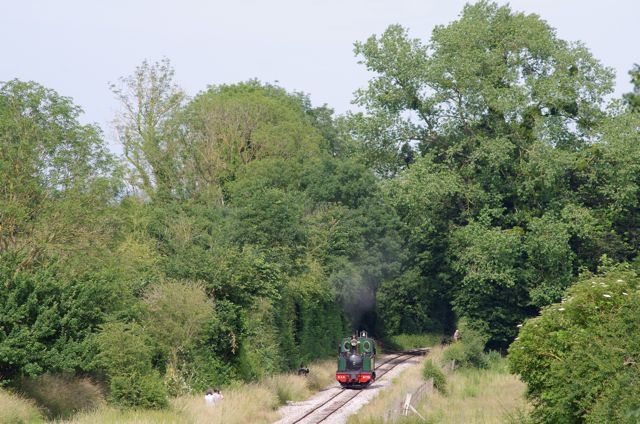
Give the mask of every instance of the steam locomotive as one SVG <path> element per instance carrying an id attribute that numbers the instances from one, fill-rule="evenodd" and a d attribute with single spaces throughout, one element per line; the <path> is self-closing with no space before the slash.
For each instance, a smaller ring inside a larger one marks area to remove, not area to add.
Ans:
<path id="1" fill-rule="evenodd" d="M 376 377 L 375 368 L 375 362 L 376 348 L 375 341 L 367 335 L 366 331 L 362 331 L 359 335 L 343 338 L 338 349 L 338 365 L 336 375 L 336 379 L 342 387 L 349 388 L 362 388 L 366 387 L 374 381 Z"/>

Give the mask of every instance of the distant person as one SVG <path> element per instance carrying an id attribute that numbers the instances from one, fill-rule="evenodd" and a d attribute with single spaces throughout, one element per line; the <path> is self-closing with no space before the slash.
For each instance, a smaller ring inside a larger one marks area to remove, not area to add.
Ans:
<path id="1" fill-rule="evenodd" d="M 309 368 L 304 366 L 305 365 L 301 363 L 299 368 L 298 371 L 298 375 L 307 376 L 309 372 Z"/>
<path id="2" fill-rule="evenodd" d="M 455 342 L 459 341 L 461 336 L 460 333 L 459 329 L 456 329 L 453 335 L 453 341 Z"/>
<path id="3" fill-rule="evenodd" d="M 205 396 L 205 403 L 212 406 L 214 405 L 216 400 L 215 401 L 214 390 L 212 389 L 207 389 Z"/>
<path id="4" fill-rule="evenodd" d="M 213 389 L 209 388 L 211 389 L 207 389 L 205 396 L 205 400 L 206 404 L 212 406 L 216 404 L 216 403 L 221 400 L 225 398 L 224 397 L 217 388 Z"/>

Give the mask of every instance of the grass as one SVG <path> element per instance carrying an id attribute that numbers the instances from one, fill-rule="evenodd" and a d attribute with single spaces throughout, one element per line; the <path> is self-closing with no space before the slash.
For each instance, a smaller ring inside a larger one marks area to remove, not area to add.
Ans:
<path id="1" fill-rule="evenodd" d="M 426 421 L 411 412 L 408 417 L 401 416 L 403 402 L 408 391 L 413 393 L 425 382 L 422 374 L 426 361 L 441 364 L 444 347 L 434 347 L 421 365 L 407 369 L 394 381 L 394 385 L 382 393 L 358 414 L 349 418 L 348 424 L 381 424 L 387 422 L 398 422 L 403 424 L 416 423 L 465 423 L 488 424 L 522 423 L 526 418 L 529 408 L 524 396 L 525 386 L 517 377 L 508 373 L 506 359 L 493 356 L 487 369 L 459 369 L 452 372 L 446 372 L 446 394 L 433 390 L 421 400 L 413 401 L 412 405 Z"/>
<path id="2" fill-rule="evenodd" d="M 389 350 L 397 350 L 402 351 L 419 348 L 438 345 L 441 343 L 442 338 L 442 334 L 420 334 L 416 335 L 400 334 L 392 337 L 388 342 L 388 346 Z"/>
<path id="3" fill-rule="evenodd" d="M 66 424 L 193 424 L 215 422 L 222 422 L 226 424 L 272 423 L 280 419 L 277 409 L 286 402 L 303 400 L 332 383 L 335 377 L 335 360 L 327 360 L 311 364 L 309 376 L 300 376 L 292 374 L 284 374 L 271 377 L 259 383 L 242 384 L 232 387 L 221 388 L 225 399 L 212 407 L 205 404 L 203 394 L 184 396 L 172 399 L 169 408 L 164 410 L 123 410 L 103 404 L 93 411 L 87 411 L 76 414 L 70 418 L 47 421 L 33 402 L 19 397 L 0 389 L 0 423 L 31 424 L 49 423 Z"/>
<path id="4" fill-rule="evenodd" d="M 41 413 L 33 401 L 26 399 L 2 389 L 0 389 L 0 423 L 30 424 L 45 423 Z"/>

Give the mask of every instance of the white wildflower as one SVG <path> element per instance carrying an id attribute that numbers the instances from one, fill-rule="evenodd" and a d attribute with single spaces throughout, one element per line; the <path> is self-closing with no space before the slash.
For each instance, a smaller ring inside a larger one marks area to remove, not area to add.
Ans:
<path id="1" fill-rule="evenodd" d="M 607 298 L 611 298 L 611 295 L 607 294 L 603 294 L 603 297 Z"/>

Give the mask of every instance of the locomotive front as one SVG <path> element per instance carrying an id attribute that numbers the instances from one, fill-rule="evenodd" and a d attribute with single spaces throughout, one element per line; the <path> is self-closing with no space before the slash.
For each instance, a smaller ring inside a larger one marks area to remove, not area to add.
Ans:
<path id="1" fill-rule="evenodd" d="M 373 382 L 376 376 L 375 369 L 375 359 L 376 349 L 374 340 L 368 337 L 366 332 L 361 332 L 360 335 L 342 339 L 339 347 L 338 358 L 338 368 L 336 374 L 336 379 L 343 387 L 352 388 L 364 388 Z"/>

